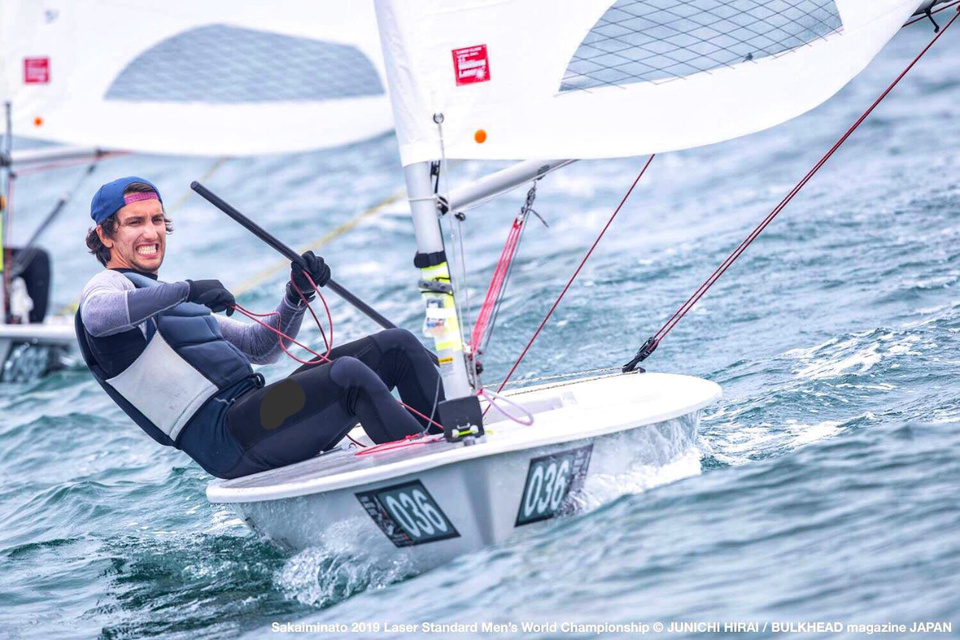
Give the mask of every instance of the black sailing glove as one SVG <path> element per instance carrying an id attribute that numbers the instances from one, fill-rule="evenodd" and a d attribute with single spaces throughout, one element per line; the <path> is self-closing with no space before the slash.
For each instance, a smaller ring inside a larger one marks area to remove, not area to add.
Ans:
<path id="1" fill-rule="evenodd" d="M 206 306 L 213 312 L 225 311 L 228 316 L 232 315 L 234 311 L 233 307 L 236 303 L 233 294 L 223 286 L 219 280 L 213 279 L 206 280 L 186 280 L 189 286 L 188 302 L 192 302 Z"/>
<path id="2" fill-rule="evenodd" d="M 315 294 L 314 289 L 307 278 L 307 274 L 318 287 L 323 287 L 330 280 L 331 270 L 322 257 L 317 256 L 310 250 L 301 255 L 307 266 L 307 271 L 297 262 L 291 262 L 291 281 L 287 285 L 287 299 L 294 304 L 300 304 L 300 296 L 291 285 L 292 281 L 300 290 L 308 301 L 312 300 Z"/>

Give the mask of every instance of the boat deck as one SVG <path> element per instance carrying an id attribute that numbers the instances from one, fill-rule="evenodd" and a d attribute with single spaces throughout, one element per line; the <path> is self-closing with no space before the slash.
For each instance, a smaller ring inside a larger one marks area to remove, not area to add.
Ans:
<path id="1" fill-rule="evenodd" d="M 471 446 L 440 441 L 357 455 L 358 449 L 348 445 L 300 463 L 237 479 L 212 481 L 206 490 L 212 502 L 244 502 L 277 499 L 334 490 L 422 471 L 435 467 L 507 452 L 589 438 L 681 417 L 699 410 L 717 400 L 721 394 L 719 385 L 702 379 L 674 374 L 645 373 L 610 376 L 521 389 L 507 395 L 535 415 L 534 425 L 527 426 L 495 416 L 496 410 L 491 411 L 485 424 L 488 434 L 483 441 Z"/>

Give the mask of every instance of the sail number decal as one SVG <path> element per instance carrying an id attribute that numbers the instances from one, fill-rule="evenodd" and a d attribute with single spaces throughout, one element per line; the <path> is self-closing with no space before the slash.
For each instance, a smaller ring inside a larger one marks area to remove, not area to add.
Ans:
<path id="1" fill-rule="evenodd" d="M 569 495 L 581 489 L 586 475 L 592 451 L 592 445 L 537 458 L 531 460 L 516 520 L 515 526 L 520 526 L 552 518 L 558 513 Z"/>
<path id="2" fill-rule="evenodd" d="M 457 537 L 460 535 L 421 482 L 416 481 L 355 494 L 362 506 L 388 538 L 398 547 L 405 547 Z"/>
<path id="3" fill-rule="evenodd" d="M 486 43 L 452 50 L 456 85 L 459 86 L 490 81 L 489 63 Z"/>

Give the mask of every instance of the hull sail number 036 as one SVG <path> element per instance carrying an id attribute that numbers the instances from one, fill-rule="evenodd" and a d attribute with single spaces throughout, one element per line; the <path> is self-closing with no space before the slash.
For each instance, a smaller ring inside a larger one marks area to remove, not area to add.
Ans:
<path id="1" fill-rule="evenodd" d="M 398 548 L 443 540 L 461 536 L 420 481 L 414 481 L 355 494 L 360 503 L 378 526 Z"/>
<path id="2" fill-rule="evenodd" d="M 531 460 L 515 524 L 517 527 L 552 518 L 560 511 L 569 495 L 577 493 L 582 487 L 587 471 L 592 451 L 592 444 L 580 448 L 536 458 Z"/>
<path id="3" fill-rule="evenodd" d="M 459 533 L 431 495 L 419 480 L 355 494 L 362 507 L 396 547 L 406 547 L 460 537 Z M 582 488 L 592 452 L 592 445 L 531 459 L 515 525 L 520 526 L 549 519 L 560 513 L 569 496 L 576 493 Z"/>

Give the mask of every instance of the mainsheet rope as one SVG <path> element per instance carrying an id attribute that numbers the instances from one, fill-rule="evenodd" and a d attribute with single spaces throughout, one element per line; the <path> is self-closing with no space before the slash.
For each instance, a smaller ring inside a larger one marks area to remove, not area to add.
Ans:
<path id="1" fill-rule="evenodd" d="M 960 13 L 955 13 L 945 26 L 938 31 L 931 40 L 830 149 L 781 201 L 754 229 L 741 243 L 680 307 L 655 334 L 648 339 L 630 362 L 623 366 L 623 372 L 632 371 L 655 350 L 661 341 L 705 294 L 736 260 L 791 201 L 888 95 L 956 20 Z"/>
<path id="2" fill-rule="evenodd" d="M 333 321 L 327 302 L 317 286 L 309 276 L 305 274 L 311 286 L 324 305 L 330 330 L 331 339 L 328 343 L 320 321 L 302 290 L 294 282 L 293 286 L 316 323 L 323 337 L 327 350 L 326 354 L 321 354 L 279 330 L 279 313 L 275 311 L 262 314 L 256 313 L 236 303 L 231 308 L 277 335 L 280 346 L 284 353 L 297 362 L 306 365 L 315 365 L 332 362 L 328 357 L 333 347 Z M 362 449 L 354 454 L 360 456 L 389 451 L 410 446 L 424 445 L 444 441 L 444 435 L 428 436 L 424 433 L 407 436 L 400 440 L 383 443 L 368 448 L 348 435 L 348 439 Z M 487 399 L 490 406 L 495 408 L 510 419 L 528 426 L 533 423 L 533 417 L 521 407 L 488 390 L 482 389 L 477 393 Z M 317 357 L 313 360 L 304 360 L 291 353 L 284 344 L 284 339 Z M 401 401 L 396 400 L 402 407 L 436 427 L 443 429 L 443 425 Z M 496 401 L 512 406 L 525 415 L 521 418 L 496 405 Z M 261 319 L 277 316 L 278 327 L 274 327 Z"/>
<path id="3" fill-rule="evenodd" d="M 272 326 L 260 319 L 277 315 L 279 324 L 279 313 L 275 311 L 264 314 L 258 314 L 249 310 L 238 304 L 234 304 L 231 308 L 277 335 L 282 350 L 290 357 L 301 364 L 310 365 L 315 365 L 332 362 L 328 357 L 333 347 L 333 323 L 329 308 L 319 288 L 308 274 L 304 273 L 309 283 L 322 302 L 327 314 L 331 338 L 328 344 L 324 338 L 327 349 L 327 354 L 321 354 L 286 334 L 277 327 Z M 315 360 L 304 360 L 291 353 L 284 344 L 284 339 L 315 356 Z M 442 430 L 443 425 L 406 404 L 398 400 L 399 404 L 410 412 Z M 293 283 L 294 288 L 307 308 L 310 312 L 322 334 L 323 330 L 320 322 L 303 292 Z M 421 438 L 422 434 L 408 437 L 404 440 Z M 367 450 L 373 449 L 380 450 L 376 446 Z"/>

